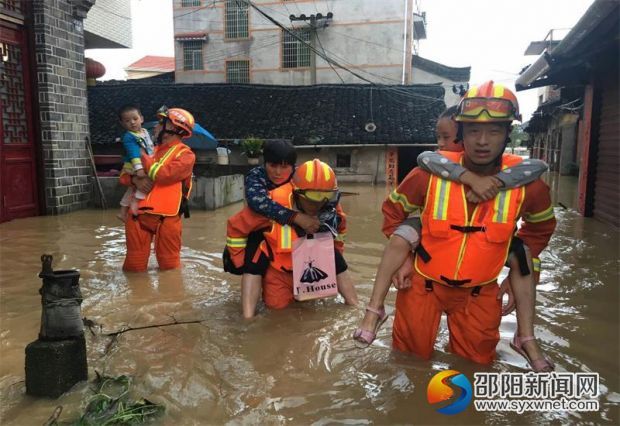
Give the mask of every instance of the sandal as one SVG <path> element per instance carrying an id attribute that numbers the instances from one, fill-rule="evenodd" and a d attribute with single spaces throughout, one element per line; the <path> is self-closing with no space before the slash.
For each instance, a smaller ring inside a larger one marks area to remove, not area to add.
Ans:
<path id="1" fill-rule="evenodd" d="M 361 328 L 357 328 L 354 332 L 352 337 L 355 341 L 356 347 L 361 348 L 366 348 L 372 344 L 376 337 L 378 331 L 382 325 L 387 319 L 388 315 L 383 307 L 379 309 L 377 309 L 367 306 L 366 311 L 376 314 L 379 317 L 373 331 L 368 330 Z"/>
<path id="2" fill-rule="evenodd" d="M 532 360 L 524 349 L 523 344 L 529 341 L 535 340 L 535 336 L 519 337 L 515 334 L 511 342 L 510 343 L 510 347 L 525 358 L 528 362 L 535 373 L 555 371 L 555 364 L 550 359 L 545 356 L 542 358 Z"/>

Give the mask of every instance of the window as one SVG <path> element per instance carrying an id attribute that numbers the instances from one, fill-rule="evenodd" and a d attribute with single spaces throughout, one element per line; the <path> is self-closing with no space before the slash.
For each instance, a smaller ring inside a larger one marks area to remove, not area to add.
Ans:
<path id="1" fill-rule="evenodd" d="M 200 70 L 204 69 L 203 62 L 203 40 L 193 40 L 189 41 L 183 41 L 183 50 L 184 70 Z"/>
<path id="2" fill-rule="evenodd" d="M 249 60 L 237 60 L 235 61 L 226 61 L 226 79 L 227 83 L 250 83 L 249 72 Z"/>
<path id="3" fill-rule="evenodd" d="M 200 6 L 200 0 L 181 0 L 181 7 L 191 7 Z"/>
<path id="4" fill-rule="evenodd" d="M 291 29 L 290 32 L 295 34 L 307 43 L 303 43 L 287 31 L 283 31 L 283 43 L 282 68 L 293 68 L 310 67 L 310 53 L 311 53 L 309 44 L 311 35 L 310 30 L 306 29 Z"/>
<path id="5" fill-rule="evenodd" d="M 23 9 L 22 4 L 22 0 L 0 0 L 0 10 L 10 11 L 11 12 L 22 13 Z"/>
<path id="6" fill-rule="evenodd" d="M 248 21 L 248 3 L 244 0 L 226 0 L 226 9 L 225 13 L 226 17 L 225 28 L 225 39 L 249 38 Z"/>
<path id="7" fill-rule="evenodd" d="M 342 154 L 337 154 L 336 161 L 336 167 L 339 168 L 350 168 L 351 166 L 351 154 L 349 153 L 344 153 Z"/>

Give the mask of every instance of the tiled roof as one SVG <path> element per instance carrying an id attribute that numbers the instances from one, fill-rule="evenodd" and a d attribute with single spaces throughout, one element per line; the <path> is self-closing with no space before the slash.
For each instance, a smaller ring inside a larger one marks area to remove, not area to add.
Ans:
<path id="1" fill-rule="evenodd" d="M 413 55 L 412 60 L 412 66 L 436 75 L 442 77 L 458 82 L 469 82 L 471 67 L 451 67 L 422 57 L 417 55 Z"/>
<path id="2" fill-rule="evenodd" d="M 150 56 L 146 56 L 142 58 L 126 67 L 126 70 L 143 70 L 162 71 L 166 72 L 175 70 L 175 57 Z"/>
<path id="3" fill-rule="evenodd" d="M 120 133 L 116 112 L 123 104 L 134 103 L 139 105 L 146 120 L 152 119 L 157 109 L 164 104 L 170 107 L 182 107 L 193 113 L 197 121 L 219 139 L 241 139 L 250 135 L 267 139 L 291 139 L 298 145 L 434 143 L 435 118 L 444 110 L 444 89 L 438 85 L 387 86 L 355 85 L 282 86 L 262 85 L 196 84 L 177 84 L 144 80 L 130 80 L 126 82 L 104 82 L 88 89 L 91 138 L 94 143 L 112 143 Z M 364 129 L 369 122 L 375 122 L 376 130 L 370 133 Z"/>

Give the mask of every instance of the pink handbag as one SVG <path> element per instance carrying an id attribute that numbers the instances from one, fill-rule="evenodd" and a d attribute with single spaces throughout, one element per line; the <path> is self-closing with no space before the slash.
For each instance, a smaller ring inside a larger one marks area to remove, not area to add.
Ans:
<path id="1" fill-rule="evenodd" d="M 293 284 L 294 298 L 299 301 L 336 296 L 338 292 L 337 288 L 334 251 L 334 244 L 332 234 L 328 232 L 324 232 L 300 238 L 294 241 L 292 254 L 293 266 Z"/>

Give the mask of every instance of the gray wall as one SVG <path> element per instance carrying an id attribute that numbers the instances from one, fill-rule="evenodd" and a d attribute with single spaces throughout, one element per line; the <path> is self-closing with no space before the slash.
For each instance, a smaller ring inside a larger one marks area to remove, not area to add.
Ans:
<path id="1" fill-rule="evenodd" d="M 98 48 L 115 48 L 124 47 L 128 48 L 132 47 L 131 16 L 130 0 L 96 0 L 96 2 L 90 10 L 87 17 L 84 21 L 84 30 L 89 43 L 87 43 L 89 49 Z"/>
<path id="2" fill-rule="evenodd" d="M 413 84 L 424 84 L 441 83 L 445 90 L 444 101 L 447 107 L 458 104 L 460 97 L 452 91 L 453 84 L 461 84 L 465 85 L 469 82 L 455 81 L 439 76 L 420 69 L 415 66 L 415 62 L 414 60 L 413 69 Z"/>
<path id="3" fill-rule="evenodd" d="M 213 210 L 223 206 L 243 200 L 244 196 L 243 187 L 244 176 L 240 174 L 210 178 L 202 177 L 193 177 L 192 192 L 190 198 L 190 209 L 205 210 Z M 119 177 L 99 177 L 100 182 L 103 190 L 106 202 L 108 208 L 114 210 L 119 208 L 120 201 L 126 190 L 125 186 L 119 184 Z M 95 207 L 102 207 L 101 200 L 96 185 L 92 185 L 92 205 Z"/>
<path id="4" fill-rule="evenodd" d="M 359 146 L 351 146 L 353 147 L 337 148 L 298 149 L 298 164 L 317 158 L 329 164 L 334 170 L 340 183 L 348 182 L 369 183 L 385 183 L 385 147 Z M 345 154 L 347 153 L 351 154 L 351 167 L 347 168 L 340 168 L 336 167 L 338 154 Z"/>
<path id="5" fill-rule="evenodd" d="M 263 3 L 265 12 L 287 27 L 300 27 L 306 25 L 300 21 L 290 23 L 288 16 L 292 14 L 297 16 L 331 12 L 335 15 L 328 28 L 318 29 L 318 37 L 328 56 L 340 62 L 340 58 L 346 58 L 347 66 L 372 81 L 387 84 L 400 84 L 402 80 L 405 9 L 405 2 L 408 2 L 407 35 L 410 47 L 413 21 L 413 0 L 342 0 L 336 1 L 322 0 L 278 3 L 271 0 L 255 0 L 255 4 L 260 8 Z M 204 45 L 203 54 L 204 70 L 183 71 L 183 51 L 181 42 L 175 43 L 176 70 L 176 81 L 182 83 L 193 83 L 200 82 L 217 83 L 226 82 L 225 60 L 250 60 L 250 83 L 257 84 L 304 85 L 311 83 L 309 69 L 281 69 L 281 30 L 251 8 L 249 15 L 249 38 L 244 40 L 224 40 L 224 2 L 205 2 L 210 6 L 202 8 L 181 8 L 181 0 L 174 0 L 175 35 L 196 32 L 208 32 L 208 40 Z M 362 83 L 363 81 L 344 70 L 338 69 L 339 77 L 323 59 L 317 57 L 317 83 Z M 407 82 L 411 82 L 411 47 L 405 60 L 407 72 Z M 317 49 L 322 48 L 317 41 Z"/>
<path id="6" fill-rule="evenodd" d="M 42 156 L 44 171 L 44 188 L 47 214 L 59 214 L 86 207 L 90 197 L 91 185 L 89 178 L 91 170 L 85 141 L 89 133 L 84 54 L 83 18 L 93 0 L 84 0 L 77 2 L 66 0 L 35 0 L 33 4 L 36 69 L 36 78 L 38 93 Z"/>

